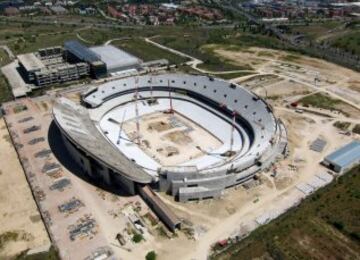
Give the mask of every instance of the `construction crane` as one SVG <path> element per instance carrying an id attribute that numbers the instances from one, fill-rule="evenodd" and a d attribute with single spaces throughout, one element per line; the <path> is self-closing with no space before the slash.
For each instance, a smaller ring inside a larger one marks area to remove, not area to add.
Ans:
<path id="1" fill-rule="evenodd" d="M 120 143 L 121 138 L 122 139 L 128 142 L 133 143 L 134 143 L 133 141 L 122 136 L 123 123 L 125 118 L 126 111 L 124 111 L 122 122 L 120 122 L 112 118 L 108 118 L 108 121 L 117 125 L 120 127 L 117 141 L 117 145 L 121 144 Z"/>
<path id="2" fill-rule="evenodd" d="M 120 143 L 122 132 L 124 120 L 125 120 L 126 110 L 125 110 L 123 114 L 122 120 L 120 124 L 120 127 L 117 141 L 117 145 L 121 144 Z"/>
<path id="3" fill-rule="evenodd" d="M 140 142 L 140 132 L 139 117 L 138 100 L 138 82 L 139 80 L 137 76 L 135 79 L 135 105 L 136 123 L 136 142 L 139 146 Z"/>
<path id="4" fill-rule="evenodd" d="M 173 114 L 174 110 L 173 109 L 172 97 L 171 93 L 170 80 L 168 80 L 168 87 L 169 95 L 170 107 L 168 111 L 167 112 L 167 113 L 172 114 Z"/>

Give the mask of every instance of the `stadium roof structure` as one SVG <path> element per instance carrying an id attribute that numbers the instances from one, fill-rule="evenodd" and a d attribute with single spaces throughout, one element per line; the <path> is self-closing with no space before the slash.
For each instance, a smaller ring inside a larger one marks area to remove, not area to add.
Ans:
<path id="1" fill-rule="evenodd" d="M 152 177 L 147 174 L 140 168 L 136 166 L 124 155 L 118 152 L 117 148 L 109 144 L 90 119 L 88 115 L 88 111 L 83 107 L 78 106 L 72 101 L 65 98 L 59 98 L 55 104 L 54 103 L 53 112 L 55 121 L 60 128 L 64 129 L 67 135 L 70 140 L 76 140 L 78 148 L 84 150 L 89 156 L 92 155 L 101 159 L 104 165 L 108 165 L 108 167 L 116 172 L 121 172 L 128 178 L 139 183 L 149 183 L 152 181 Z"/>
<path id="2" fill-rule="evenodd" d="M 111 45 L 106 45 L 102 46 L 98 46 L 90 48 L 91 51 L 97 54 L 100 58 L 106 65 L 108 71 L 113 71 L 120 70 L 124 68 L 134 67 L 138 66 L 141 62 L 141 60 L 134 56 L 126 52 Z"/>
<path id="3" fill-rule="evenodd" d="M 93 62 L 100 61 L 100 57 L 95 53 L 92 51 L 87 47 L 83 45 L 79 42 L 75 40 L 69 40 L 71 41 L 66 41 L 64 44 L 64 48 L 69 51 L 73 54 L 77 56 L 79 59 L 90 63 Z"/>
<path id="4" fill-rule="evenodd" d="M 337 150 L 326 157 L 325 156 L 325 160 L 329 162 L 342 168 L 346 168 L 360 160 L 360 141 L 353 141 L 348 144 Z"/>

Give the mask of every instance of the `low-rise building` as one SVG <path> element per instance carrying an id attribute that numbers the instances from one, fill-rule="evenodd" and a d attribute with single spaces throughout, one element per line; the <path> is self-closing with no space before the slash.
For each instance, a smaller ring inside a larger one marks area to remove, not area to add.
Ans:
<path id="1" fill-rule="evenodd" d="M 63 49 L 57 45 L 56 47 L 41 49 L 35 53 L 30 53 L 19 55 L 17 57 L 21 73 L 27 82 L 32 83 L 39 87 L 59 83 L 75 80 L 89 75 L 90 69 L 89 65 L 84 62 L 80 62 L 71 64 L 66 62 L 63 58 Z"/>
<path id="2" fill-rule="evenodd" d="M 63 15 L 68 13 L 66 12 L 68 12 L 66 8 L 65 8 L 61 6 L 57 5 L 55 6 L 51 6 L 50 9 L 54 14 L 59 15 Z"/>
<path id="3" fill-rule="evenodd" d="M 120 71 L 139 68 L 142 61 L 136 57 L 126 52 L 111 45 L 107 45 L 103 46 L 99 46 L 90 48 L 91 51 L 98 55 L 102 62 L 106 63 L 107 72 L 110 73 L 114 73 Z"/>
<path id="4" fill-rule="evenodd" d="M 326 166 L 332 170 L 336 172 L 342 173 L 359 164 L 360 162 L 360 141 L 354 141 L 342 147 L 329 155 L 325 157 L 322 163 Z"/>

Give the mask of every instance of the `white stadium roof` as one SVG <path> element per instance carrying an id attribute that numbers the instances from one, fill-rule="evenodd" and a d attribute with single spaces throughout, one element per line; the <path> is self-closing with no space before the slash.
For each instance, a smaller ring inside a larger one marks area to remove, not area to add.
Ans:
<path id="1" fill-rule="evenodd" d="M 97 54 L 100 58 L 106 65 L 109 72 L 115 72 L 121 70 L 133 68 L 138 66 L 141 62 L 141 60 L 134 56 L 126 52 L 111 45 L 105 45 L 103 46 L 98 46 L 90 48 L 93 52 Z"/>

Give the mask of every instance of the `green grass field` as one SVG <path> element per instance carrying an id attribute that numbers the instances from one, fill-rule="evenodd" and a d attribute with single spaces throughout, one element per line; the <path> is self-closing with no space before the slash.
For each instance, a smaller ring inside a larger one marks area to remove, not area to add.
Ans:
<path id="1" fill-rule="evenodd" d="M 302 25 L 300 26 L 296 25 L 291 27 L 291 31 L 298 32 L 305 35 L 308 39 L 316 40 L 317 38 L 329 33 L 337 27 L 341 26 L 343 23 L 339 21 L 329 21 L 322 23 L 310 24 L 306 26 L 307 25 Z"/>
<path id="2" fill-rule="evenodd" d="M 11 100 L 12 96 L 11 91 L 7 82 L 4 76 L 0 73 L 0 104 L 6 101 L 7 101 Z M 1 67 L 9 63 L 10 61 L 10 60 L 6 52 L 2 49 L 0 49 L 0 67 Z"/>
<path id="3" fill-rule="evenodd" d="M 360 31 L 359 26 L 360 22 L 356 21 L 352 22 L 345 26 L 344 22 L 338 21 L 331 21 L 322 23 L 315 24 L 311 24 L 307 26 L 294 26 L 290 28 L 294 32 L 298 32 L 305 35 L 305 37 L 311 40 L 316 40 L 320 42 L 328 42 L 330 46 L 341 49 L 354 54 L 360 55 Z"/>
<path id="4" fill-rule="evenodd" d="M 224 46 L 224 48 L 230 46 L 239 50 L 245 49 L 252 46 L 256 46 L 272 48 L 280 47 L 281 43 L 276 39 L 261 35 L 253 35 L 232 30 L 226 29 L 216 29 L 206 30 L 199 28 L 197 30 L 191 29 L 185 32 L 179 31 L 167 34 L 163 34 L 154 40 L 164 45 L 180 51 L 204 61 L 205 62 L 198 67 L 200 68 L 213 71 L 240 70 L 247 70 L 252 68 L 238 66 L 227 60 L 222 59 L 215 55 L 213 49 L 208 47 L 211 43 L 217 46 Z"/>
<path id="5" fill-rule="evenodd" d="M 306 107 L 306 106 L 310 106 L 314 107 L 319 108 L 330 110 L 334 110 L 336 105 L 342 103 L 342 101 L 328 97 L 328 96 L 318 93 L 316 93 L 316 94 L 308 96 L 298 101 L 301 103 Z"/>
<path id="6" fill-rule="evenodd" d="M 41 35 L 34 37 L 19 38 L 19 39 L 15 41 L 10 43 L 9 46 L 13 51 L 15 54 L 19 54 L 37 51 L 40 48 L 44 48 L 52 46 L 59 46 L 63 45 L 65 41 L 73 39 L 76 39 L 76 34 L 72 32 L 61 32 L 54 35 Z"/>
<path id="7" fill-rule="evenodd" d="M 8 56 L 8 55 L 5 50 L 1 49 L 0 50 L 0 67 L 1 67 L 9 63 L 10 61 L 9 57 Z"/>
<path id="8" fill-rule="evenodd" d="M 360 28 L 356 30 L 352 31 L 345 34 L 333 40 L 331 44 L 334 47 L 339 48 L 347 51 L 353 54 L 360 55 Z"/>
<path id="9" fill-rule="evenodd" d="M 89 46 L 96 45 L 100 45 L 104 44 L 108 40 L 120 37 L 122 37 L 122 31 L 118 29 L 111 30 L 105 29 L 95 29 L 91 28 L 93 29 L 87 29 L 79 31 L 78 33 L 82 38 L 86 40 L 86 42 L 82 42 L 82 41 L 78 39 L 81 42 L 86 45 L 91 45 Z"/>
<path id="10" fill-rule="evenodd" d="M 256 258 L 261 259 L 358 259 L 360 250 L 360 165 L 329 185 L 321 189 L 306 199 L 296 208 L 290 211 L 272 222 L 257 229 L 246 238 L 240 242 L 231 246 L 223 252 L 213 255 L 211 259 L 252 259 Z"/>
<path id="11" fill-rule="evenodd" d="M 0 78 L 0 106 L 3 102 L 10 101 L 12 98 L 12 94 L 8 83 L 3 75 L 1 73 Z"/>
<path id="12" fill-rule="evenodd" d="M 0 19 L 0 40 L 7 40 L 11 41 L 16 39 L 20 37 L 29 37 L 33 35 L 38 36 L 36 35 L 42 34 L 53 33 L 55 32 L 60 33 L 65 31 L 69 32 L 74 30 L 74 28 L 70 26 L 50 25 L 29 24 L 25 24 L 1 21 Z"/>
<path id="13" fill-rule="evenodd" d="M 143 39 L 137 38 L 132 38 L 134 39 L 124 40 L 114 41 L 112 44 L 140 58 L 144 61 L 149 61 L 159 59 L 165 59 L 169 60 L 170 64 L 178 64 L 183 63 L 187 61 L 187 59 L 172 53 L 166 50 L 164 50 L 144 41 Z"/>
<path id="14" fill-rule="evenodd" d="M 216 74 L 213 76 L 217 77 L 227 80 L 231 79 L 245 76 L 250 75 L 253 73 L 241 72 L 236 72 L 238 73 L 234 73 L 220 74 Z"/>

